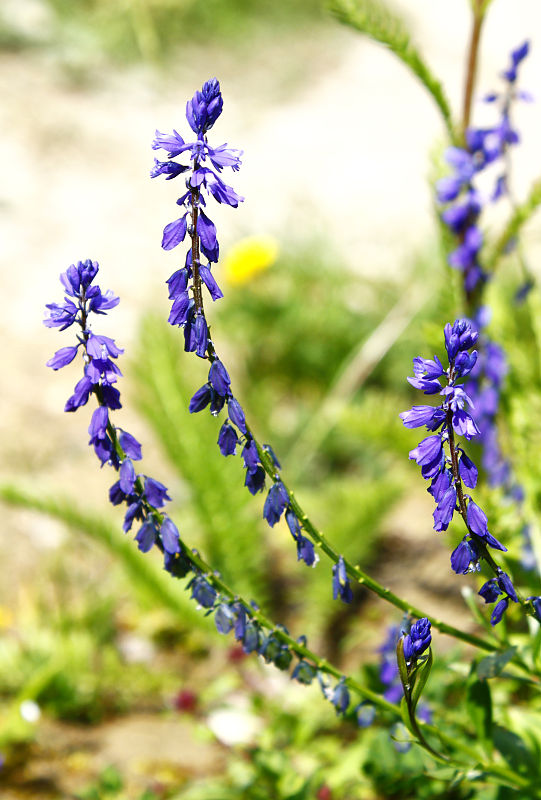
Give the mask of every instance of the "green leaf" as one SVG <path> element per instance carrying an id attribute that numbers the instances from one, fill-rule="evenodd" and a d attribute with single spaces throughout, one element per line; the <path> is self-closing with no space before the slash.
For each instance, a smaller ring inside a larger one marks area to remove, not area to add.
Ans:
<path id="1" fill-rule="evenodd" d="M 207 629 L 213 626 L 210 620 L 197 611 L 194 604 L 183 590 L 184 584 L 179 581 L 171 581 L 157 562 L 142 555 L 131 540 L 125 537 L 121 532 L 119 519 L 118 526 L 101 516 L 78 508 L 74 498 L 37 496 L 17 486 L 8 484 L 0 484 L 0 500 L 10 505 L 36 511 L 47 515 L 64 523 L 81 534 L 105 547 L 118 561 L 136 589 L 144 593 L 154 602 L 158 601 L 176 615 L 181 622 Z"/>
<path id="2" fill-rule="evenodd" d="M 449 104 L 440 82 L 433 74 L 412 42 L 409 31 L 403 19 L 378 0 L 329 0 L 329 8 L 341 21 L 389 48 L 413 73 L 430 93 L 441 113 L 450 137 L 453 142 L 456 138 Z"/>
<path id="3" fill-rule="evenodd" d="M 519 233 L 521 229 L 532 216 L 541 203 L 541 179 L 538 179 L 532 184 L 529 195 L 523 203 L 515 207 L 512 215 L 502 233 L 489 253 L 485 261 L 485 268 L 489 271 L 494 270 L 499 260 L 505 253 L 507 247 L 510 243 Z"/>
<path id="4" fill-rule="evenodd" d="M 535 666 L 536 665 L 541 651 L 541 627 L 539 627 L 533 639 L 532 646 L 532 660 Z"/>
<path id="5" fill-rule="evenodd" d="M 402 697 L 400 705 L 400 710 L 403 724 L 408 731 L 413 734 L 413 730 L 410 715 L 408 709 L 408 705 L 405 697 Z"/>
<path id="6" fill-rule="evenodd" d="M 431 648 L 429 648 L 427 659 L 419 665 L 416 675 L 412 693 L 412 711 L 414 712 L 427 681 L 433 664 L 433 660 Z"/>
<path id="7" fill-rule="evenodd" d="M 511 768 L 521 775 L 526 776 L 538 775 L 540 771 L 540 765 L 538 757 L 531 752 L 522 738 L 517 734 L 499 725 L 494 725 L 494 745 L 508 763 Z"/>
<path id="8" fill-rule="evenodd" d="M 405 696 L 408 698 L 411 696 L 411 691 L 410 678 L 408 674 L 408 670 L 405 659 L 403 649 L 403 638 L 401 637 L 398 641 L 396 650 L 397 656 L 397 662 L 399 671 L 399 675 L 403 686 Z"/>
<path id="9" fill-rule="evenodd" d="M 478 598 L 474 593 L 470 587 L 463 587 L 461 590 L 462 597 L 476 621 L 481 625 L 490 633 L 493 638 L 494 634 L 494 630 L 490 623 L 489 619 L 483 614 L 477 602 Z"/>
<path id="10" fill-rule="evenodd" d="M 492 743 L 492 702 L 489 684 L 484 680 L 479 680 L 474 678 L 470 678 L 467 688 L 466 705 L 467 712 L 472 722 L 479 741 L 488 752 L 490 752 Z"/>
<path id="11" fill-rule="evenodd" d="M 514 656 L 517 650 L 517 647 L 511 647 L 502 652 L 489 655 L 482 659 L 477 666 L 477 675 L 479 679 L 483 681 L 500 675 L 505 667 Z"/>

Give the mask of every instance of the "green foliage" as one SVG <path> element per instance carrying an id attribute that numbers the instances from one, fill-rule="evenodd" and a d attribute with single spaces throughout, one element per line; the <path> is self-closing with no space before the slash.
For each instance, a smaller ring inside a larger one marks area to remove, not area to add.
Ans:
<path id="1" fill-rule="evenodd" d="M 182 366 L 183 354 L 182 335 L 153 314 L 143 321 L 138 349 L 134 363 L 135 384 L 133 395 L 135 403 L 151 425 L 158 441 L 187 488 L 191 512 L 189 541 L 198 544 L 214 566 L 228 579 L 232 579 L 237 590 L 248 597 L 255 597 L 264 604 L 269 595 L 268 551 L 265 543 L 263 526 L 256 521 L 261 514 L 244 485 L 244 475 L 240 458 L 224 459 L 216 445 L 220 422 L 206 413 L 191 416 L 188 410 L 189 400 L 196 389 L 207 380 L 208 365 L 203 361 L 194 373 L 186 372 Z M 182 511 L 186 519 L 186 507 Z"/>
<path id="2" fill-rule="evenodd" d="M 477 676 L 482 681 L 500 675 L 506 666 L 516 653 L 517 647 L 511 647 L 501 653 L 489 655 L 482 659 L 477 666 Z"/>
<path id="3" fill-rule="evenodd" d="M 485 258 L 485 267 L 489 272 L 494 270 L 505 253 L 510 244 L 514 241 L 521 231 L 523 227 L 533 215 L 541 204 L 541 180 L 538 179 L 532 183 L 529 194 L 525 201 L 519 205 L 515 207 L 504 229 Z"/>
<path id="4" fill-rule="evenodd" d="M 204 46 L 227 43 L 238 48 L 258 34 L 268 35 L 268 29 L 287 33 L 290 27 L 304 23 L 307 19 L 316 20 L 321 17 L 319 0 L 291 0 L 286 4 L 266 2 L 262 0 L 137 0 L 118 2 L 103 0 L 41 0 L 51 18 L 45 32 L 37 29 L 34 36 L 22 36 L 10 26 L 7 18 L 0 29 L 0 43 L 10 47 L 36 44 L 52 47 L 70 60 L 82 60 L 88 65 L 96 61 L 96 57 L 117 62 L 145 61 L 155 63 L 164 63 L 176 55 L 180 48 Z"/>
<path id="5" fill-rule="evenodd" d="M 135 591 L 143 594 L 153 603 L 158 602 L 186 623 L 194 625 L 205 625 L 204 618 L 196 612 L 193 604 L 177 583 L 170 580 L 152 559 L 144 558 L 129 539 L 122 535 L 118 521 L 113 523 L 101 516 L 78 509 L 72 499 L 61 497 L 47 497 L 29 492 L 20 487 L 3 483 L 0 487 L 0 499 L 10 505 L 35 511 L 48 515 L 64 523 L 76 531 L 103 546 L 116 558 L 130 579 Z"/>
<path id="6" fill-rule="evenodd" d="M 490 686 L 486 680 L 480 680 L 475 678 L 475 672 L 468 682 L 467 686 L 466 703 L 466 710 L 474 729 L 476 742 L 484 748 L 489 756 L 492 748 L 492 733 L 493 727 L 492 704 Z"/>
<path id="7" fill-rule="evenodd" d="M 434 100 L 441 113 L 451 140 L 455 141 L 455 134 L 450 107 L 440 82 L 433 74 L 412 42 L 410 33 L 404 21 L 381 0 L 329 0 L 329 7 L 339 20 L 389 48 L 412 72 L 426 88 Z"/>

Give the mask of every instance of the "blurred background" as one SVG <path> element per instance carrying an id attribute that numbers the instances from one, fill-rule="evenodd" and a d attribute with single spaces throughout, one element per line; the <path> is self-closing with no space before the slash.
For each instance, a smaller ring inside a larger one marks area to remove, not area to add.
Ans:
<path id="1" fill-rule="evenodd" d="M 124 408 L 115 420 L 142 441 L 146 472 L 167 483 L 174 500 L 172 513 L 187 541 L 200 547 L 227 580 L 327 656 L 381 690 L 376 663 L 386 627 L 401 618 L 360 591 L 347 609 L 332 602 L 329 564 L 308 570 L 295 562 L 294 546 L 284 525 L 270 531 L 261 519 L 262 500 L 243 491 L 240 461 L 219 456 L 216 420 L 187 414 L 188 398 L 205 379 L 203 365 L 182 352 L 179 332 L 168 328 L 165 280 L 178 266 L 179 254 L 160 250 L 162 227 L 174 217 L 179 185 L 149 180 L 154 130 L 186 132 L 185 101 L 211 76 L 220 79 L 225 109 L 210 139 L 244 149 L 242 170 L 230 181 L 247 200 L 237 209 L 212 208 L 224 257 L 215 272 L 226 297 L 208 313 L 240 398 L 262 440 L 272 443 L 304 507 L 341 550 L 399 593 L 455 624 L 468 625 L 459 582 L 448 568 L 449 545 L 431 531 L 431 503 L 406 453 L 417 442 L 396 417 L 414 400 L 405 381 L 414 356 L 440 346 L 441 325 L 457 315 L 459 294 L 437 240 L 431 182 L 440 172 L 446 133 L 429 97 L 390 52 L 340 25 L 318 0 L 206 0 L 2 0 L 0 7 L 0 217 L 2 384 L 0 431 L 2 497 L 0 615 L 0 780 L 3 798 L 194 798 L 293 798 L 462 797 L 416 783 L 422 763 L 417 753 L 396 754 L 384 729 L 340 723 L 314 687 L 291 686 L 287 675 L 247 658 L 219 634 L 152 557 L 144 558 L 121 532 L 121 514 L 105 502 L 112 477 L 87 448 L 88 408 L 67 416 L 61 410 L 79 375 L 74 365 L 55 375 L 43 365 L 55 350 L 72 342 L 43 327 L 44 304 L 61 299 L 58 275 L 79 258 L 100 261 L 100 285 L 120 295 L 121 303 L 99 328 L 127 350 L 122 358 Z M 458 114 L 469 25 L 467 0 L 393 0 Z M 541 72 L 540 9 L 527 0 L 494 0 L 482 43 L 478 98 L 496 86 L 511 49 L 530 36 L 533 49 L 521 72 L 521 85 L 537 94 Z M 524 143 L 513 153 L 515 191 L 520 198 L 540 171 L 541 103 L 516 109 Z M 519 311 L 512 322 L 495 317 L 496 332 L 523 346 Z M 541 240 L 535 222 L 524 233 L 529 262 L 535 274 Z M 431 680 L 436 692 L 452 692 L 454 676 Z M 488 110 L 476 101 L 473 118 L 483 122 Z M 520 281 L 511 264 L 506 280 L 511 288 Z"/>

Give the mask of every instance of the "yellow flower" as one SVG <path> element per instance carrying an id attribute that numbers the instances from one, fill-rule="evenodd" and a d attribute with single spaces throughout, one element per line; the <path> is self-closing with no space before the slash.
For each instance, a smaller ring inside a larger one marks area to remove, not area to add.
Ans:
<path id="1" fill-rule="evenodd" d="M 8 628 L 12 626 L 14 619 L 12 611 L 8 608 L 4 606 L 0 606 L 0 629 Z"/>
<path id="2" fill-rule="evenodd" d="M 268 236 L 254 236 L 242 239 L 235 244 L 229 251 L 224 261 L 224 276 L 229 285 L 240 285 L 249 281 L 257 274 L 267 269 L 276 261 L 279 249 L 277 241 L 273 238 Z"/>

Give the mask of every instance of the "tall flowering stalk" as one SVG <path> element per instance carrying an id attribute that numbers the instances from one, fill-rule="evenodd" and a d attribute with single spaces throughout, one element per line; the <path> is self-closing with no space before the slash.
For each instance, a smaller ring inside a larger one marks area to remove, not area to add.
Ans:
<path id="1" fill-rule="evenodd" d="M 460 514 L 468 531 L 451 556 L 451 568 L 458 574 L 480 571 L 480 561 L 485 562 L 495 576 L 483 585 L 479 593 L 488 604 L 494 602 L 501 596 L 492 613 L 491 622 L 494 626 L 500 621 L 510 602 L 523 604 L 530 613 L 534 613 L 534 608 L 520 597 L 508 576 L 496 562 L 490 550 L 507 551 L 506 547 L 489 532 L 487 516 L 464 489 L 475 489 L 478 476 L 478 469 L 457 440 L 457 435 L 469 440 L 479 435 L 479 430 L 468 408 L 472 406 L 472 401 L 460 383 L 473 371 L 479 353 L 472 349 L 478 338 L 478 332 L 467 319 L 459 319 L 444 328 L 445 346 L 448 358 L 448 368 L 444 367 L 437 356 L 432 359 L 414 358 L 414 376 L 408 379 L 411 385 L 429 395 L 439 394 L 444 399 L 439 406 L 421 405 L 400 414 L 403 424 L 408 428 L 425 427 L 432 433 L 408 454 L 421 468 L 423 478 L 430 481 L 428 491 L 435 499 L 434 528 L 437 532 L 446 531 L 456 511 Z"/>
<path id="2" fill-rule="evenodd" d="M 156 160 L 150 177 L 165 176 L 167 180 L 185 174 L 186 191 L 176 202 L 185 209 L 183 216 L 165 226 L 161 245 L 166 251 L 175 248 L 188 236 L 189 242 L 184 265 L 167 280 L 169 296 L 173 303 L 168 322 L 183 329 L 185 349 L 210 362 L 207 382 L 196 391 L 189 404 L 189 412 L 196 413 L 208 408 L 214 417 L 225 411 L 227 416 L 220 429 L 217 445 L 224 456 L 234 455 L 240 450 L 245 470 L 245 485 L 253 495 L 264 491 L 267 477 L 270 481 L 262 514 L 271 528 L 284 517 L 296 546 L 297 558 L 313 568 L 320 558 L 316 549 L 332 560 L 332 593 L 334 598 L 349 604 L 353 598 L 351 580 L 359 583 L 413 617 L 428 617 L 433 625 L 441 631 L 489 650 L 493 645 L 431 616 L 394 594 L 340 554 L 310 520 L 281 476 L 281 465 L 271 447 L 258 441 L 237 398 L 233 394 L 229 372 L 217 352 L 205 314 L 203 285 L 214 301 L 223 296 L 211 272 L 211 266 L 218 261 L 219 249 L 215 225 L 201 208 L 211 198 L 236 208 L 243 198 L 223 182 L 221 172 L 224 167 L 239 168 L 241 151 L 224 144 L 213 148 L 206 135 L 222 112 L 223 102 L 218 81 L 213 79 L 206 82 L 187 104 L 186 117 L 190 127 L 197 136 L 196 142 L 186 142 L 177 131 L 167 135 L 157 131 L 151 147 L 167 151 L 169 161 Z M 174 159 L 181 156 L 189 163 L 180 163 Z"/>
<path id="3" fill-rule="evenodd" d="M 46 364 L 55 370 L 68 366 L 80 352 L 83 362 L 83 375 L 65 406 L 65 410 L 72 412 L 87 404 L 92 396 L 97 402 L 89 427 L 90 441 L 101 464 L 109 464 L 118 474 L 118 480 L 111 486 L 109 497 L 112 505 L 126 505 L 123 528 L 126 534 L 137 524 L 135 540 L 140 551 L 147 554 L 154 546 L 163 554 L 165 570 L 176 578 L 189 577 L 187 585 L 195 602 L 207 612 L 214 614 L 216 629 L 223 634 L 232 632 L 246 653 L 256 652 L 268 663 L 272 663 L 280 669 L 287 670 L 296 656 L 297 662 L 290 676 L 302 684 L 309 684 L 316 676 L 328 690 L 324 695 L 344 714 L 349 705 L 349 688 L 383 710 L 393 710 L 386 700 L 352 679 L 346 679 L 338 670 L 307 647 L 305 636 L 295 641 L 283 626 L 277 625 L 267 618 L 252 601 L 245 600 L 230 588 L 197 551 L 191 549 L 182 541 L 177 526 L 163 508 L 170 499 L 167 488 L 159 481 L 136 471 L 134 463 L 142 459 L 142 446 L 131 434 L 115 425 L 110 416 L 110 412 L 121 408 L 120 393 L 115 385 L 121 375 L 116 360 L 122 351 L 111 338 L 93 332 L 91 325 L 92 315 L 103 315 L 118 304 L 119 298 L 109 291 L 103 292 L 95 282 L 99 269 L 98 263 L 89 260 L 70 266 L 60 279 L 65 292 L 64 302 L 48 304 L 45 325 L 63 330 L 77 326 L 77 344 L 61 348 Z M 340 679 L 335 687 L 327 687 L 323 674 Z"/>
<path id="4" fill-rule="evenodd" d="M 530 51 L 529 42 L 525 41 L 511 52 L 508 66 L 501 74 L 503 90 L 486 94 L 483 100 L 497 109 L 497 120 L 491 127 L 477 128 L 469 126 L 469 112 L 466 118 L 465 147 L 451 147 L 445 152 L 446 159 L 453 168 L 453 174 L 442 178 L 436 185 L 437 199 L 444 207 L 441 213 L 441 219 L 454 238 L 457 246 L 449 253 L 448 264 L 461 272 L 467 313 L 474 321 L 481 334 L 478 345 L 479 357 L 466 386 L 467 393 L 472 398 L 473 408 L 472 414 L 479 429 L 479 438 L 482 448 L 481 464 L 490 486 L 503 488 L 506 495 L 517 507 L 517 514 L 521 514 L 523 491 L 514 477 L 510 460 L 504 455 L 499 440 L 497 418 L 503 382 L 508 369 L 506 355 L 501 345 L 491 340 L 485 330 L 490 320 L 490 310 L 483 302 L 484 287 L 492 275 L 483 268 L 484 238 L 480 225 L 482 213 L 489 203 L 495 203 L 507 196 L 512 208 L 516 207 L 511 186 L 511 169 L 510 148 L 520 142 L 520 137 L 512 122 L 513 103 L 518 100 L 531 101 L 531 94 L 517 88 L 519 67 Z M 520 251 L 520 245 L 514 242 L 519 252 L 521 265 L 524 273 L 523 284 L 517 292 L 516 299 L 522 302 L 534 284 Z M 523 524 L 523 565 L 528 569 L 536 565 L 528 535 L 528 526 Z M 489 193 L 482 191 L 478 183 L 478 176 L 490 169 L 496 175 Z"/>
<path id="5" fill-rule="evenodd" d="M 283 626 L 275 624 L 262 613 L 253 601 L 247 601 L 227 585 L 198 552 L 185 545 L 173 520 L 163 509 L 170 499 L 167 488 L 159 481 L 135 470 L 134 462 L 142 460 L 142 446 L 133 435 L 115 425 L 109 414 L 121 408 L 120 393 L 116 385 L 121 374 L 116 361 L 123 351 L 112 339 L 92 330 L 93 315 L 103 315 L 118 304 L 119 298 L 94 283 L 99 271 L 98 263 L 88 260 L 71 266 L 59 277 L 65 293 L 62 303 L 48 303 L 45 325 L 65 330 L 73 326 L 77 327 L 76 344 L 61 348 L 46 364 L 55 370 L 68 366 L 78 354 L 82 354 L 83 374 L 65 405 L 65 411 L 72 412 L 86 405 L 93 396 L 97 402 L 89 426 L 90 441 L 102 466 L 108 463 L 118 474 L 118 480 L 111 486 L 109 497 L 112 505 L 126 505 L 123 529 L 128 534 L 136 523 L 135 540 L 140 551 L 146 554 L 155 547 L 163 554 L 165 570 L 174 578 L 188 578 L 187 586 L 194 601 L 208 614 L 213 614 L 217 630 L 222 634 L 232 633 L 246 653 L 258 653 L 266 662 L 288 671 L 295 657 L 296 663 L 291 672 L 291 678 L 304 685 L 310 684 L 316 677 L 324 695 L 334 706 L 338 714 L 345 715 L 350 709 L 350 691 L 357 693 L 363 702 L 354 709 L 353 716 L 360 725 L 364 725 L 363 704 L 399 716 L 397 707 L 353 678 L 345 676 L 335 667 L 308 648 L 306 638 L 302 636 L 295 640 Z M 336 593 L 346 592 L 347 580 L 342 574 L 345 566 L 339 558 L 334 579 Z M 413 655 L 419 650 L 415 632 L 421 623 L 430 627 L 428 620 L 413 624 L 408 646 Z M 434 752 L 419 731 L 419 742 L 429 752 Z M 329 678 L 339 679 L 333 686 L 328 683 Z"/>

